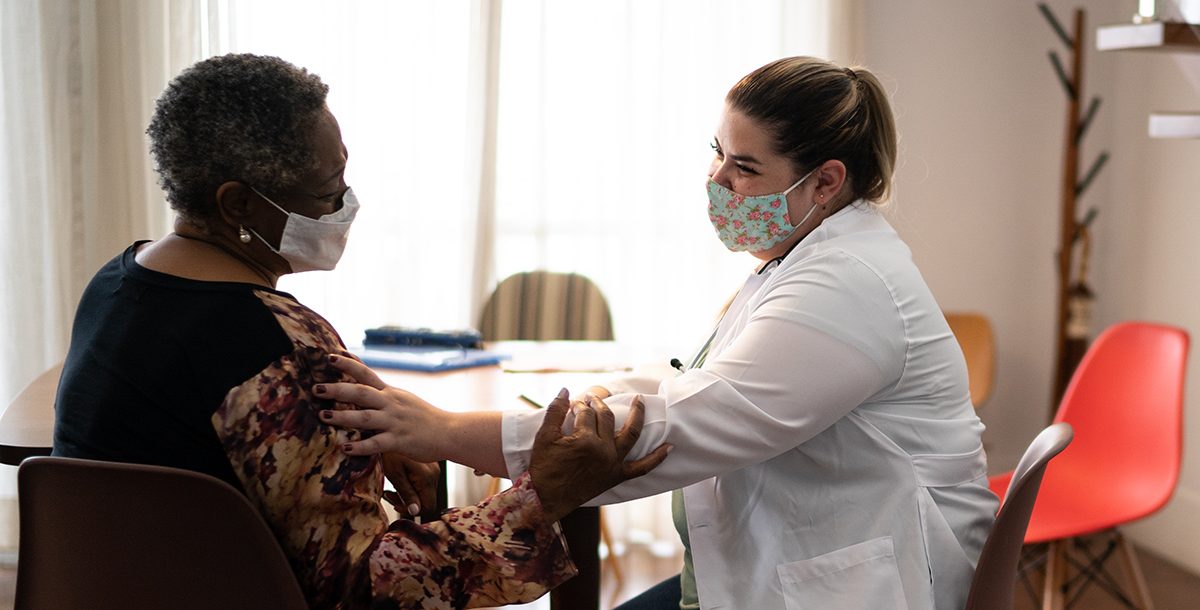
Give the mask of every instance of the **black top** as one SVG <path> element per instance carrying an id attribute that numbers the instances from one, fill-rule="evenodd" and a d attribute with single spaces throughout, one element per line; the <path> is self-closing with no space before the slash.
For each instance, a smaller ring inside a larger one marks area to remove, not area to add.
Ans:
<path id="1" fill-rule="evenodd" d="M 153 271 L 135 263 L 136 243 L 101 268 L 85 289 L 77 310 L 69 348 L 57 394 L 53 455 L 168 466 L 208 473 L 241 488 L 210 420 L 230 388 L 238 386 L 293 349 L 290 339 L 255 291 L 275 292 L 293 300 L 292 296 L 252 284 L 190 280 Z"/>

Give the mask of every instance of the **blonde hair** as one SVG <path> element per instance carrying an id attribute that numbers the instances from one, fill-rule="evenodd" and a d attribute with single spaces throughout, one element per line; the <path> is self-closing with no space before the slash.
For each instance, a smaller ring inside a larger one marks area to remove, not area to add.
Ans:
<path id="1" fill-rule="evenodd" d="M 757 121 L 773 134 L 776 152 L 790 158 L 801 174 L 827 160 L 836 159 L 845 164 L 851 201 L 861 198 L 876 203 L 883 203 L 890 195 L 897 153 L 897 136 L 894 119 L 886 93 L 874 74 L 862 67 L 843 68 L 831 62 L 817 58 L 800 56 L 780 59 L 761 67 L 744 77 L 730 89 L 726 99 L 730 107 Z"/>

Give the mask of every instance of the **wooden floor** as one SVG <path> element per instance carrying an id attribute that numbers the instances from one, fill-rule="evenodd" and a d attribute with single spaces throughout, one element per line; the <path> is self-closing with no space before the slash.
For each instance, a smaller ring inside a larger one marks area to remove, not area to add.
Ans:
<path id="1" fill-rule="evenodd" d="M 1156 610 L 1188 610 L 1200 608 L 1200 577 L 1148 552 L 1138 549 L 1138 556 Z M 656 558 L 643 549 L 635 547 L 622 558 L 623 586 L 619 589 L 614 586 L 607 571 L 604 575 L 605 588 L 600 610 L 608 610 L 671 575 L 678 573 L 681 562 L 679 558 Z M 1116 610 L 1126 608 L 1099 588 L 1091 587 L 1072 607 L 1081 610 Z M 1036 610 L 1039 606 L 1022 590 L 1017 590 L 1014 610 Z M 549 602 L 544 599 L 532 604 L 507 607 L 525 610 L 549 610 Z M 1113 566 L 1120 574 L 1119 562 Z"/>
<path id="2" fill-rule="evenodd" d="M 1200 608 L 1200 577 L 1144 550 L 1137 549 L 1137 556 L 1149 589 L 1152 602 L 1155 608 L 1160 610 L 1191 609 Z M 1114 610 L 1128 608 L 1097 587 L 1092 585 L 1079 599 L 1073 607 L 1084 610 Z M 1015 610 L 1034 610 L 1038 607 L 1023 590 L 1018 590 L 1014 606 Z M 1110 571 L 1119 578 L 1121 583 L 1125 586 L 1124 574 L 1119 561 L 1114 558 Z"/>
<path id="3" fill-rule="evenodd" d="M 1200 577 L 1184 570 L 1167 561 L 1147 552 L 1139 550 L 1139 559 L 1156 608 L 1166 610 L 1200 608 Z M 658 558 L 635 546 L 622 559 L 624 585 L 618 590 L 611 582 L 610 573 L 605 573 L 606 588 L 602 601 L 602 610 L 609 610 L 618 604 L 679 570 L 680 562 L 678 558 Z M 1080 599 L 1074 607 L 1086 610 L 1105 610 L 1124 608 L 1109 597 L 1103 591 L 1093 588 Z M 15 570 L 7 566 L 0 566 L 0 610 L 12 610 L 15 588 Z M 1022 591 L 1018 591 L 1015 608 L 1021 610 L 1032 610 L 1035 606 Z M 548 600 L 543 599 L 534 604 L 507 607 L 514 608 L 545 610 L 549 608 Z"/>

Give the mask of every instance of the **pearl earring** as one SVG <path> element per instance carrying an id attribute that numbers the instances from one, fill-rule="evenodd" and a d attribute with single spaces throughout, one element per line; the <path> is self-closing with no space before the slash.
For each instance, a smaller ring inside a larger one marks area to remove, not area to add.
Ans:
<path id="1" fill-rule="evenodd" d="M 243 243 L 249 243 L 251 240 L 251 236 L 249 232 L 243 226 L 239 225 L 239 232 L 238 230 L 239 240 Z"/>

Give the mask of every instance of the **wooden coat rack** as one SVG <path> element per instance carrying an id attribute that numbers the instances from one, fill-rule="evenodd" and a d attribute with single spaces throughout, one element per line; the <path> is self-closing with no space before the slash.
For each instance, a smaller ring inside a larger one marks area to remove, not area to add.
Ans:
<path id="1" fill-rule="evenodd" d="M 1098 213 L 1093 206 L 1080 221 L 1077 215 L 1077 202 L 1108 160 L 1108 151 L 1101 152 L 1084 175 L 1080 176 L 1080 144 L 1100 105 L 1099 97 L 1092 97 L 1081 117 L 1083 93 L 1083 40 L 1085 29 L 1085 10 L 1077 8 L 1074 12 L 1073 34 L 1068 34 L 1046 3 L 1038 3 L 1039 9 L 1063 44 L 1069 49 L 1071 68 L 1068 74 L 1056 51 L 1049 51 L 1050 61 L 1067 96 L 1067 127 L 1065 136 L 1061 196 L 1060 235 L 1057 257 L 1058 266 L 1055 366 L 1050 414 L 1051 419 L 1074 371 L 1086 348 L 1089 305 L 1094 296 L 1086 282 L 1087 259 L 1090 248 L 1088 227 Z M 1082 249 L 1077 263 L 1075 257 L 1076 245 Z"/>

